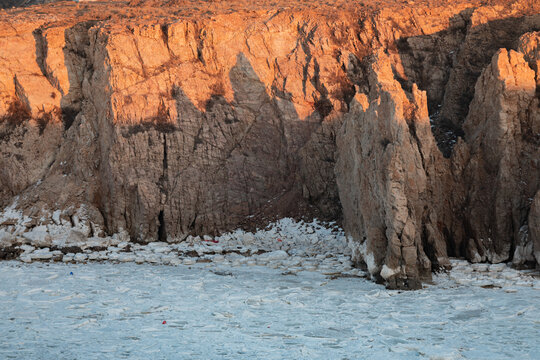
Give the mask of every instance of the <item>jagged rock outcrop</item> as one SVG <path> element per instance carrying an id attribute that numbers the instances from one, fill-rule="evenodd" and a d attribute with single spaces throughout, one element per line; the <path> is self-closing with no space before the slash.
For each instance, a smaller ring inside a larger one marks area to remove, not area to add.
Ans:
<path id="1" fill-rule="evenodd" d="M 354 261 L 365 261 L 371 274 L 384 280 L 392 287 L 418 288 L 421 280 L 431 277 L 432 264 L 423 247 L 428 245 L 433 259 L 440 266 L 448 265 L 446 251 L 437 223 L 436 207 L 432 203 L 435 193 L 441 189 L 434 187 L 440 179 L 439 168 L 444 167 L 446 161 L 438 149 L 430 129 L 426 94 L 414 86 L 411 93 L 407 94 L 393 75 L 390 59 L 381 51 L 370 62 L 368 75 L 369 95 L 359 94 L 354 98 L 357 102 L 346 117 L 342 130 L 337 136 L 338 160 L 335 170 L 346 221 L 345 228 L 358 240 L 356 252 L 352 255 Z"/>
<path id="2" fill-rule="evenodd" d="M 539 99 L 537 93 L 537 75 L 533 69 L 537 56 L 538 33 L 527 33 L 519 41 L 519 46 L 525 53 L 500 49 L 478 79 L 467 118 L 464 123 L 464 139 L 458 142 L 450 159 L 445 159 L 437 149 L 430 130 L 426 96 L 413 84 L 411 91 L 405 91 L 394 75 L 389 57 L 381 53 L 370 60 L 368 68 L 368 95 L 355 95 L 355 104 L 345 118 L 341 133 L 337 136 L 338 152 L 336 175 L 345 217 L 345 228 L 357 242 L 353 259 L 365 263 L 371 273 L 391 286 L 416 288 L 419 280 L 428 276 L 433 265 L 446 266 L 447 255 L 462 256 L 474 262 L 488 261 L 492 263 L 511 261 L 517 266 L 534 264 L 538 229 L 537 210 L 531 205 L 540 185 Z"/>
<path id="3" fill-rule="evenodd" d="M 538 167 L 539 116 L 538 105 L 538 54 L 539 5 L 529 1 L 457 1 L 451 5 L 436 1 L 416 1 L 413 7 L 394 0 L 383 3 L 334 0 L 327 2 L 258 2 L 247 7 L 242 1 L 194 2 L 132 0 L 127 3 L 59 3 L 0 12 L 0 206 L 23 211 L 24 225 L 8 219 L 0 227 L 14 239 L 39 227 L 40 236 L 66 236 L 54 233 L 54 226 L 85 222 L 83 236 L 95 237 L 127 232 L 132 241 L 180 241 L 190 234 L 212 234 L 239 227 L 261 226 L 274 217 L 287 216 L 343 220 L 359 265 L 365 263 L 373 277 L 397 288 L 417 288 L 433 269 L 448 266 L 448 256 L 463 256 L 472 261 L 513 261 L 517 266 L 530 265 L 538 251 Z"/>
<path id="4" fill-rule="evenodd" d="M 535 72 L 531 69 L 521 53 L 511 50 L 501 49 L 493 58 L 492 62 L 483 72 L 476 85 L 474 98 L 471 103 L 469 113 L 464 123 L 465 141 L 457 145 L 455 158 L 463 169 L 459 176 L 463 181 L 463 213 L 464 245 L 467 257 L 475 261 L 489 261 L 495 263 L 513 259 L 518 264 L 534 260 L 527 238 L 528 217 L 531 203 L 540 183 L 540 144 L 538 134 L 538 126 L 540 125 L 539 100 L 536 94 Z"/>
<path id="5" fill-rule="evenodd" d="M 440 115 L 441 121 L 448 123 L 459 129 L 465 120 L 475 93 L 475 87 L 478 78 L 485 68 L 491 61 L 494 54 L 501 48 L 516 49 L 516 43 L 522 34 L 532 31 L 538 30 L 538 14 L 540 10 L 540 5 L 536 4 L 534 14 L 522 16 L 522 10 L 526 7 L 525 3 L 515 3 L 505 8 L 499 5 L 481 7 L 472 11 L 465 11 L 461 15 L 468 29 L 459 48 L 452 54 L 454 57 L 449 78 L 445 88 L 444 99 L 441 103 L 441 111 Z"/>

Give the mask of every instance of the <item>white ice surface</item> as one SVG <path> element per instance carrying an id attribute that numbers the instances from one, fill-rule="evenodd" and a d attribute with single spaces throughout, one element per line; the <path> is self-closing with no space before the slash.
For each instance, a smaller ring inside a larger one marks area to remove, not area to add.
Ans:
<path id="1" fill-rule="evenodd" d="M 309 359 L 537 359 L 540 352 L 540 290 L 538 279 L 523 280 L 521 286 L 516 279 L 527 278 L 500 266 L 476 276 L 477 270 L 463 262 L 456 262 L 456 272 L 435 277 L 436 284 L 415 292 L 388 291 L 381 286 L 360 278 L 341 278 L 333 280 L 318 272 L 300 272 L 295 275 L 281 275 L 282 271 L 260 266 L 223 266 L 215 263 L 172 266 L 126 263 L 91 263 L 85 264 L 9 262 L 0 262 L 0 359 Z M 474 281 L 496 279 L 501 288 L 483 288 Z"/>

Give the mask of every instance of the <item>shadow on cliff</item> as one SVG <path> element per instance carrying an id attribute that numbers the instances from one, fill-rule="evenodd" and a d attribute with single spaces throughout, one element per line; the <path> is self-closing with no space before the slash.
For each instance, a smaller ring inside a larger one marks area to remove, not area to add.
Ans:
<path id="1" fill-rule="evenodd" d="M 244 54 L 239 53 L 228 75 L 235 99 L 229 103 L 225 97 L 224 86 L 219 83 L 213 87 L 214 94 L 204 104 L 204 111 L 200 111 L 191 101 L 179 85 L 174 85 L 170 95 L 176 105 L 177 118 L 172 118 L 170 109 L 165 109 L 162 100 L 155 117 L 121 130 L 122 136 L 128 143 L 152 133 L 161 139 L 162 166 L 155 194 L 163 199 L 146 200 L 147 193 L 137 188 L 114 192 L 118 194 L 129 194 L 124 204 L 137 204 L 135 208 L 124 210 L 125 222 L 133 240 L 153 239 L 166 240 L 167 236 L 178 237 L 188 234 L 215 234 L 240 227 L 250 230 L 263 227 L 277 218 L 288 217 L 309 219 L 334 220 L 341 218 L 341 210 L 333 170 L 333 154 L 327 154 L 312 137 L 325 126 L 324 117 L 316 110 L 304 120 L 299 119 L 289 94 L 277 91 L 273 86 L 270 96 Z M 112 197 L 109 208 L 101 212 L 107 214 L 119 202 Z M 322 165 L 312 169 L 310 163 L 318 156 Z M 136 166 L 142 166 L 141 159 L 130 158 L 129 162 Z M 146 230 L 141 231 L 141 222 L 147 224 Z"/>
<path id="2" fill-rule="evenodd" d="M 473 140 L 467 138 L 463 125 L 470 111 L 476 110 L 469 109 L 475 95 L 475 86 L 483 70 L 490 64 L 495 53 L 501 48 L 509 50 L 517 50 L 519 38 L 525 33 L 540 30 L 540 15 L 516 17 L 490 21 L 471 28 L 471 10 L 466 10 L 453 18 L 449 29 L 429 35 L 400 38 L 394 49 L 388 49 L 397 53 L 403 65 L 404 73 L 401 77 L 396 68 L 393 72 L 405 91 L 410 91 L 414 83 L 427 92 L 429 112 L 433 134 L 443 155 L 449 159 L 449 169 L 468 167 L 468 161 L 453 156 L 453 147 L 461 136 L 465 143 Z M 446 239 L 448 256 L 462 256 L 471 260 L 476 252 L 469 249 L 482 249 L 482 234 L 477 232 L 485 229 L 490 232 L 499 226 L 495 211 L 499 165 L 485 165 L 482 175 L 476 174 L 449 179 L 446 189 L 440 189 L 452 204 L 447 210 L 450 214 L 443 215 L 453 220 L 439 223 L 439 228 Z M 527 223 L 528 210 L 527 199 L 532 196 L 517 188 L 513 196 L 519 205 L 507 204 L 508 217 L 514 217 L 514 224 L 508 223 L 504 239 L 489 239 L 504 244 L 511 238 L 510 261 L 514 250 L 517 230 Z M 529 134 L 524 130 L 522 141 L 527 142 Z M 481 215 L 472 216 L 475 210 L 484 209 Z M 471 194 L 476 187 L 480 194 Z M 519 209 L 519 214 L 514 214 L 515 209 Z M 484 256 L 483 251 L 479 250 L 480 256 Z"/>
<path id="3" fill-rule="evenodd" d="M 494 54 L 501 48 L 516 50 L 518 38 L 527 32 L 540 30 L 540 14 L 494 20 L 472 27 L 471 18 L 474 9 L 470 8 L 463 11 L 450 19 L 450 27 L 434 34 L 400 38 L 397 42 L 395 48 L 388 50 L 397 52 L 403 65 L 405 76 L 401 76 L 395 71 L 396 78 L 402 85 L 403 89 L 410 92 L 414 83 L 427 92 L 429 113 L 432 124 L 432 130 L 440 149 L 445 157 L 450 157 L 454 145 L 459 137 L 464 135 L 462 125 L 469 111 L 469 106 L 474 96 L 474 90 L 476 82 L 484 68 L 489 64 Z"/>

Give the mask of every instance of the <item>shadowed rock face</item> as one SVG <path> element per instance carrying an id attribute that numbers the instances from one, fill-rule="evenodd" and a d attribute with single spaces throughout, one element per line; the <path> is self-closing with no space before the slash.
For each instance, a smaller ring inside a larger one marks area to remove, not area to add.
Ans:
<path id="1" fill-rule="evenodd" d="M 261 226 L 277 216 L 312 217 L 339 221 L 341 213 L 334 173 L 335 132 L 341 124 L 339 115 L 346 109 L 354 88 L 342 66 L 337 44 L 314 46 L 329 36 L 329 26 L 320 26 L 301 14 L 277 14 L 254 17 L 237 29 L 228 28 L 230 20 L 240 24 L 245 20 L 240 14 L 199 22 L 191 20 L 165 22 L 160 24 L 118 25 L 92 20 L 56 27 L 44 27 L 28 31 L 20 41 L 35 48 L 24 53 L 28 64 L 21 64 L 13 57 L 4 61 L 9 70 L 2 82 L 5 90 L 1 93 L 6 119 L 14 116 L 11 104 L 16 103 L 34 118 L 42 112 L 52 115 L 44 130 L 62 135 L 58 142 L 51 144 L 54 160 L 45 170 L 38 166 L 44 162 L 29 155 L 31 142 L 20 157 L 21 166 L 36 170 L 29 173 L 33 177 L 13 179 L 17 169 L 6 168 L 6 205 L 23 189 L 39 181 L 34 191 L 50 210 L 84 204 L 99 216 L 100 226 L 111 234 L 125 228 L 134 241 L 146 242 L 161 239 L 181 239 L 189 234 L 215 233 L 241 226 Z M 35 121 L 27 119 L 20 126 L 6 127 L 6 141 L 16 143 L 21 140 L 13 131 L 30 125 Z M 21 206 L 38 210 L 32 203 L 35 198 L 29 195 L 21 199 Z M 15 155 L 11 146 L 4 156 L 6 163 Z"/>
<path id="2" fill-rule="evenodd" d="M 418 279 L 429 278 L 432 269 L 448 266 L 448 256 L 463 256 L 473 262 L 488 261 L 494 263 L 512 260 L 518 266 L 535 264 L 535 241 L 538 230 L 536 207 L 530 207 L 538 190 L 540 149 L 538 139 L 539 113 L 536 80 L 537 76 L 525 59 L 523 53 L 500 49 L 478 79 L 474 98 L 464 125 L 465 138 L 458 142 L 451 157 L 446 160 L 437 148 L 430 127 L 426 95 L 414 85 L 411 92 L 405 92 L 394 77 L 388 56 L 379 52 L 368 61 L 368 93 L 355 95 L 351 110 L 345 117 L 344 124 L 337 136 L 337 151 L 336 176 L 345 219 L 345 227 L 353 237 L 361 240 L 356 243 L 353 259 L 360 263 L 365 262 L 369 271 L 392 287 L 418 288 Z M 528 33 L 519 42 L 538 40 L 538 33 Z M 536 60 L 536 55 L 527 57 Z"/>
<path id="3" fill-rule="evenodd" d="M 510 50 L 502 49 L 494 55 L 491 63 L 483 72 L 478 80 L 468 116 L 464 123 L 465 141 L 459 144 L 456 150 L 456 159 L 463 168 L 462 176 L 466 179 L 463 192 L 467 197 L 463 204 L 464 218 L 466 222 L 464 244 L 468 256 L 476 261 L 500 262 L 512 259 L 515 264 L 534 263 L 534 259 L 530 244 L 528 225 L 531 203 L 537 191 L 540 178 L 540 124 L 539 99 L 536 95 L 536 73 L 525 60 L 523 53 Z M 539 34 L 535 33 L 537 42 Z"/>
<path id="4" fill-rule="evenodd" d="M 235 96 L 230 103 L 223 94 L 213 94 L 207 101 L 202 111 L 195 106 L 180 87 L 173 88 L 171 98 L 177 111 L 175 121 L 171 123 L 171 111 L 162 105 L 162 113 L 145 123 L 116 127 L 106 161 L 114 180 L 104 179 L 112 201 L 103 205 L 104 212 L 114 221 L 111 226 L 132 229 L 131 235 L 141 241 L 150 240 L 158 231 L 158 226 L 166 227 L 167 234 L 180 237 L 193 233 L 212 233 L 234 228 L 250 215 L 255 215 L 270 203 L 275 203 L 275 212 L 295 211 L 296 204 L 286 203 L 292 201 L 302 201 L 301 187 L 308 189 L 307 198 L 327 218 L 339 217 L 339 207 L 331 166 L 319 167 L 320 173 L 308 174 L 312 178 L 302 179 L 303 155 L 302 150 L 311 139 L 331 124 L 321 124 L 322 118 L 316 111 L 303 120 L 299 120 L 292 104 L 285 104 L 286 100 L 270 97 L 245 56 L 241 52 L 229 72 L 230 85 Z M 327 191 L 319 195 L 310 183 L 322 184 Z M 333 147 L 326 156 L 333 162 Z M 310 157 L 320 157 L 316 152 L 310 152 Z M 326 159 L 313 159 L 318 165 Z M 162 221 L 155 222 L 161 212 L 163 216 Z M 138 149 L 148 149 L 139 154 Z"/>
<path id="5" fill-rule="evenodd" d="M 386 54 L 380 52 L 371 58 L 368 73 L 369 91 L 367 95 L 359 94 L 354 98 L 357 102 L 349 113 L 337 138 L 338 160 L 335 170 L 345 215 L 346 227 L 355 238 L 362 239 L 357 245 L 353 254 L 353 260 L 367 263 L 369 272 L 386 281 L 392 287 L 416 288 L 420 286 L 418 280 L 430 277 L 432 263 L 423 248 L 427 246 L 433 261 L 440 266 L 449 265 L 443 239 L 437 228 L 437 192 L 441 182 L 445 185 L 449 180 L 444 172 L 447 168 L 447 161 L 438 150 L 430 130 L 426 95 L 414 85 L 411 93 L 407 94 L 393 76 L 390 60 Z"/>
<path id="6" fill-rule="evenodd" d="M 246 11 L 241 2 L 195 3 L 162 2 L 166 7 L 140 7 L 137 2 L 62 3 L 1 13 L 0 31 L 0 206 L 15 204 L 32 220 L 27 227 L 47 224 L 56 209 L 69 219 L 84 211 L 90 237 L 127 231 L 132 241 L 180 241 L 189 234 L 211 234 L 242 227 L 262 226 L 275 217 L 286 216 L 343 220 L 358 266 L 367 266 L 373 277 L 394 288 L 418 288 L 434 269 L 449 266 L 448 256 L 463 256 L 472 261 L 512 261 L 520 267 L 538 262 L 540 223 L 538 207 L 540 114 L 538 110 L 539 8 L 533 1 L 491 2 L 458 1 L 450 6 L 422 0 L 412 8 L 396 2 L 359 4 L 335 0 L 318 11 L 313 3 L 276 9 L 261 1 Z"/>

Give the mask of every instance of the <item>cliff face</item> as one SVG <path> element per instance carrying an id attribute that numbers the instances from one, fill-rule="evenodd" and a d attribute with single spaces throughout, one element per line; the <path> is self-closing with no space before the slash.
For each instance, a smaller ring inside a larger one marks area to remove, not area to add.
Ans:
<path id="1" fill-rule="evenodd" d="M 476 82 L 474 96 L 463 124 L 464 137 L 459 139 L 449 159 L 444 157 L 436 147 L 430 127 L 426 94 L 413 85 L 411 91 L 405 91 L 395 78 L 388 56 L 379 53 L 369 59 L 367 93 L 354 96 L 358 103 L 345 117 L 344 124 L 337 138 L 338 156 L 336 175 L 344 212 L 346 229 L 358 240 L 353 257 L 358 262 L 366 262 L 369 271 L 392 287 L 416 288 L 418 279 L 429 278 L 431 269 L 448 266 L 448 256 L 463 256 L 473 262 L 487 261 L 495 263 L 511 260 L 516 266 L 534 265 L 537 252 L 538 216 L 535 203 L 539 186 L 540 164 L 538 76 L 538 32 L 522 35 L 515 43 L 518 51 L 499 49 Z M 436 117 L 432 116 L 433 127 L 443 126 Z M 442 138 L 443 151 L 448 144 Z"/>
<path id="2" fill-rule="evenodd" d="M 336 57 L 337 45 L 314 46 L 330 35 L 328 26 L 320 26 L 302 14 L 278 14 L 227 15 L 201 21 L 181 20 L 170 23 L 119 26 L 101 22 L 88 21 L 65 27 L 40 29 L 28 33 L 26 42 L 37 47 L 24 53 L 29 58 L 21 65 L 14 59 L 21 44 L 13 43 L 11 38 L 5 40 L 13 49 L 6 61 L 4 108 L 7 117 L 14 117 L 13 104 L 33 112 L 32 117 L 39 117 L 41 112 L 51 117 L 51 124 L 43 129 L 62 136 L 61 141 L 51 145 L 55 160 L 46 170 L 36 168 L 32 178 L 4 181 L 13 196 L 42 177 L 40 198 L 63 208 L 83 203 L 101 212 L 100 225 L 110 231 L 128 230 L 134 240 L 149 241 L 168 237 L 181 238 L 190 233 L 209 233 L 233 228 L 255 216 L 264 217 L 306 214 L 335 219 L 341 217 L 333 170 L 335 129 L 340 125 L 336 114 L 344 109 L 352 86 Z M 26 133 L 20 136 L 10 132 L 4 137 L 13 144 L 23 140 L 30 144 L 19 151 L 23 167 L 41 166 L 44 162 L 27 153 L 35 146 Z M 83 182 L 85 191 L 73 193 L 58 205 L 57 193 Z M 15 177 L 20 167 L 6 172 L 7 177 Z M 233 31 L 228 28 L 231 21 L 243 27 Z M 53 122 L 58 113 L 63 123 Z M 16 154 L 6 154 L 6 160 Z"/>
<path id="3" fill-rule="evenodd" d="M 539 134 L 538 81 L 540 10 L 530 1 L 479 3 L 464 0 L 448 6 L 430 0 L 406 7 L 398 2 L 360 4 L 336 1 L 320 7 L 310 1 L 297 6 L 258 4 L 246 11 L 241 2 L 190 3 L 162 2 L 163 8 L 145 7 L 134 1 L 80 4 L 60 3 L 1 13 L 0 30 L 0 205 L 20 209 L 29 220 L 19 226 L 5 220 L 3 227 L 15 237 L 37 226 L 59 223 L 50 215 L 57 211 L 73 225 L 73 215 L 86 224 L 84 236 L 102 236 L 126 230 L 133 241 L 179 241 L 189 234 L 216 233 L 238 227 L 254 227 L 278 216 L 301 216 L 343 220 L 355 250 L 354 261 L 366 265 L 373 276 L 393 287 L 416 288 L 435 268 L 448 266 L 448 256 L 464 256 L 473 261 L 514 261 L 518 266 L 538 261 Z"/>
<path id="4" fill-rule="evenodd" d="M 431 277 L 432 263 L 425 251 L 429 251 L 436 265 L 447 265 L 448 261 L 443 239 L 437 228 L 437 212 L 441 198 L 437 192 L 443 190 L 450 180 L 444 172 L 447 168 L 447 162 L 438 149 L 431 133 L 426 94 L 414 86 L 408 95 L 394 77 L 389 58 L 381 51 L 371 58 L 368 73 L 369 91 L 367 95 L 359 94 L 355 98 L 358 102 L 347 116 L 337 140 L 338 150 L 338 160 L 336 174 L 346 221 L 346 228 L 358 240 L 353 259 L 359 262 L 366 262 L 369 272 L 385 280 L 393 287 L 419 287 L 418 279 Z"/>
<path id="5" fill-rule="evenodd" d="M 535 72 L 524 59 L 524 54 L 511 50 L 502 49 L 494 55 L 491 63 L 483 72 L 476 85 L 475 96 L 470 106 L 470 110 L 464 124 L 465 138 L 456 148 L 456 162 L 463 167 L 457 175 L 465 179 L 463 193 L 464 245 L 467 256 L 476 261 L 502 262 L 511 259 L 518 264 L 534 260 L 528 244 L 528 219 L 531 203 L 538 188 L 540 172 L 539 100 L 536 94 L 537 85 Z M 538 38 L 538 33 L 525 36 Z"/>

